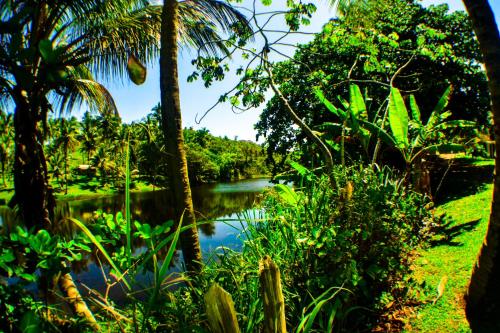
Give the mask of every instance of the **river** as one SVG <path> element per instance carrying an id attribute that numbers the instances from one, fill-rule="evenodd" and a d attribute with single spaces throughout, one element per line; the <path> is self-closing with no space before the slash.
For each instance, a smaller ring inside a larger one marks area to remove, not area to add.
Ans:
<path id="1" fill-rule="evenodd" d="M 194 207 L 199 220 L 210 221 L 201 223 L 198 227 L 201 248 L 205 259 L 219 247 L 223 246 L 235 249 L 241 248 L 242 242 L 239 236 L 242 227 L 245 223 L 239 220 L 243 214 L 251 214 L 255 212 L 253 208 L 261 198 L 262 191 L 267 187 L 272 185 L 268 178 L 259 178 L 232 182 L 201 185 L 192 189 Z M 164 190 L 132 193 L 130 198 L 132 219 L 153 225 L 165 222 L 172 218 L 172 208 L 167 206 L 171 199 L 169 192 Z M 105 212 L 114 214 L 119 211 L 125 212 L 125 199 L 124 194 L 79 200 L 57 201 L 56 218 L 70 216 L 85 222 L 93 216 L 95 211 L 99 209 Z M 73 276 L 79 284 L 89 286 L 100 292 L 104 292 L 106 287 L 100 266 L 90 259 L 73 267 Z M 7 209 L 1 209 L 0 214 L 0 224 L 11 223 L 12 216 Z M 123 298 L 123 294 L 119 288 L 113 288 L 110 295 L 116 302 Z M 181 256 L 180 250 L 176 255 L 177 265 L 171 270 L 178 270 Z M 140 278 L 146 284 L 150 276 L 146 275 Z M 144 248 L 138 247 L 134 251 L 142 251 Z M 105 273 L 109 269 L 105 267 Z"/>

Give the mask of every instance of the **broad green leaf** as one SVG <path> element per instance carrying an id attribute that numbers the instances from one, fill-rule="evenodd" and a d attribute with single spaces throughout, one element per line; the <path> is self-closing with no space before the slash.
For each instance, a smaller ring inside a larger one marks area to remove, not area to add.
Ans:
<path id="1" fill-rule="evenodd" d="M 409 98 L 410 100 L 410 107 L 412 116 L 412 120 L 421 126 L 422 124 L 421 119 L 421 115 L 420 110 L 417 103 L 414 95 L 412 93 Z"/>
<path id="2" fill-rule="evenodd" d="M 437 104 L 431 114 L 426 125 L 427 128 L 430 129 L 434 126 L 439 122 L 439 114 L 445 109 L 448 104 L 450 98 L 451 92 L 452 91 L 451 86 L 448 86 L 448 87 L 440 98 Z"/>
<path id="3" fill-rule="evenodd" d="M 460 120 L 451 120 L 439 124 L 432 128 L 433 131 L 439 131 L 451 128 L 462 128 L 460 129 L 469 128 L 473 128 L 477 126 L 477 125 L 474 121 Z"/>
<path id="4" fill-rule="evenodd" d="M 291 188 L 290 187 L 283 184 L 278 184 L 274 186 L 274 188 L 280 197 L 282 199 L 287 203 L 293 206 L 296 206 L 298 202 L 298 196 L 296 192 Z"/>
<path id="5" fill-rule="evenodd" d="M 129 76 L 132 82 L 136 84 L 136 85 L 140 85 L 144 83 L 146 79 L 146 77 L 147 71 L 145 66 L 132 54 L 131 54 L 128 59 L 127 68 Z"/>
<path id="6" fill-rule="evenodd" d="M 399 89 L 392 87 L 391 90 L 389 104 L 389 124 L 398 148 L 405 149 L 409 147 L 408 132 L 408 124 L 409 120 L 406 106 L 399 90 Z"/>
<path id="7" fill-rule="evenodd" d="M 357 119 L 361 116 L 363 116 L 363 120 L 367 118 L 367 111 L 363 96 L 358 85 L 354 84 L 349 85 L 350 106 L 350 110 L 353 117 Z"/>
<path id="8" fill-rule="evenodd" d="M 392 136 L 387 132 L 383 129 L 376 125 L 370 122 L 365 121 L 361 121 L 362 126 L 375 136 L 377 138 L 379 138 L 385 143 L 392 147 L 393 147 L 397 146 L 396 142 Z"/>
<path id="9" fill-rule="evenodd" d="M 335 107 L 324 95 L 322 91 L 319 88 L 314 90 L 314 92 L 316 96 L 323 104 L 328 110 L 341 119 L 344 120 L 346 119 L 346 113 L 342 110 Z"/>
<path id="10" fill-rule="evenodd" d="M 302 165 L 294 161 L 292 161 L 289 163 L 291 167 L 297 171 L 301 176 L 305 176 L 311 173 L 311 171 Z"/>
<path id="11" fill-rule="evenodd" d="M 40 333 L 44 331 L 42 327 L 43 327 L 42 323 L 38 315 L 33 311 L 30 311 L 25 313 L 21 319 L 20 326 L 20 331 L 23 333 Z"/>
<path id="12" fill-rule="evenodd" d="M 56 59 L 54 52 L 52 43 L 49 39 L 44 39 L 39 42 L 39 50 L 42 57 L 44 61 L 50 64 L 54 63 Z"/>

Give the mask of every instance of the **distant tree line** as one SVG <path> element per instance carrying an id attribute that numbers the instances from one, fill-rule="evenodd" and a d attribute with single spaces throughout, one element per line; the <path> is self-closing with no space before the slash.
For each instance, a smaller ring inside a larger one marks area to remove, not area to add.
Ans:
<path id="1" fill-rule="evenodd" d="M 130 149 L 130 166 L 135 180 L 141 180 L 159 187 L 168 186 L 165 152 L 159 122 L 159 107 L 155 107 L 151 113 L 141 120 L 130 124 L 123 123 L 117 114 L 94 114 L 87 111 L 79 121 L 76 117 L 66 118 L 50 118 L 44 131 L 46 141 L 44 148 L 47 159 L 48 172 L 54 187 L 67 192 L 67 187 L 74 175 L 86 175 L 91 178 L 96 177 L 102 185 L 110 185 L 120 188 L 124 186 L 126 151 L 128 145 Z M 213 136 L 206 128 L 199 129 L 185 128 L 184 132 L 190 180 L 193 185 L 221 181 L 228 181 L 268 174 L 265 162 L 266 155 L 262 147 L 254 142 Z M 14 155 L 12 115 L 0 111 L 0 169 L 3 185 L 7 186 L 7 180 L 11 179 Z"/>

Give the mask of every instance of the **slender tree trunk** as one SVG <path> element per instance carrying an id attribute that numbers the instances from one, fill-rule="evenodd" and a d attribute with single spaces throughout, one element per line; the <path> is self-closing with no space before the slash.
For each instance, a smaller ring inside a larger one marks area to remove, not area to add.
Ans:
<path id="1" fill-rule="evenodd" d="M 178 81 L 177 56 L 178 14 L 178 5 L 177 0 L 165 0 L 162 12 L 161 39 L 160 64 L 161 110 L 161 125 L 164 135 L 168 159 L 167 162 L 170 180 L 169 184 L 173 195 L 173 202 L 175 217 L 175 221 L 179 221 L 182 216 L 184 225 L 192 225 L 189 229 L 181 233 L 180 237 L 182 250 L 187 270 L 192 271 L 199 271 L 201 264 L 201 253 L 189 182 L 187 162 L 184 147 L 184 143 L 181 114 Z"/>
<path id="2" fill-rule="evenodd" d="M 19 205 L 21 215 L 27 227 L 35 227 L 36 229 L 49 228 L 53 215 L 55 201 L 49 187 L 45 159 L 36 119 L 32 108 L 25 96 L 26 92 L 16 87 L 18 91 L 14 116 L 15 140 L 14 183 L 15 192 L 14 203 Z"/>
<path id="3" fill-rule="evenodd" d="M 5 168 L 5 161 L 2 161 L 2 172 L 3 184 L 5 188 L 7 184 L 6 183 Z"/>
<path id="4" fill-rule="evenodd" d="M 67 196 L 68 192 L 68 176 L 67 178 L 68 170 L 67 152 L 67 147 L 64 147 L 64 154 L 65 172 L 65 193 Z"/>
<path id="5" fill-rule="evenodd" d="M 493 13 L 487 0 L 463 0 L 468 13 L 482 53 L 488 79 L 494 123 L 496 149 L 494 187 L 489 224 L 486 236 L 479 254 L 478 261 L 474 267 L 466 298 L 466 312 L 473 331 L 492 331 L 500 332 L 500 177 L 499 173 L 500 161 L 500 37 Z"/>

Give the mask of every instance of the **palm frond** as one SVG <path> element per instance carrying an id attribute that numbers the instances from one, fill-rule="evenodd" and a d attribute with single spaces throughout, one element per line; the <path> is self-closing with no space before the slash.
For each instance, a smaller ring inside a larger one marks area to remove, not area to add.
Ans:
<path id="1" fill-rule="evenodd" d="M 229 33 L 235 24 L 241 24 L 249 27 L 249 23 L 245 16 L 225 1 L 215 0 L 186 0 L 179 2 L 179 12 L 181 21 L 185 17 L 190 17 L 189 13 L 198 13 L 195 15 L 201 15 L 204 17 L 205 21 L 213 23 L 225 33 Z"/>
<path id="2" fill-rule="evenodd" d="M 63 86 L 56 92 L 58 93 L 55 98 L 55 104 L 61 113 L 69 113 L 75 106 L 79 106 L 85 103 L 88 105 L 91 111 L 96 111 L 105 114 L 111 113 L 118 114 L 116 105 L 109 91 L 101 84 L 95 81 L 90 72 L 85 66 L 78 66 L 70 71 L 70 77 L 65 81 Z"/>
<path id="3" fill-rule="evenodd" d="M 228 52 L 221 34 L 230 35 L 235 29 L 251 31 L 251 27 L 249 22 L 244 15 L 229 4 L 223 1 L 215 0 L 187 0 L 179 2 L 179 41 L 185 45 L 191 46 L 208 55 L 212 55 L 227 54 Z"/>

